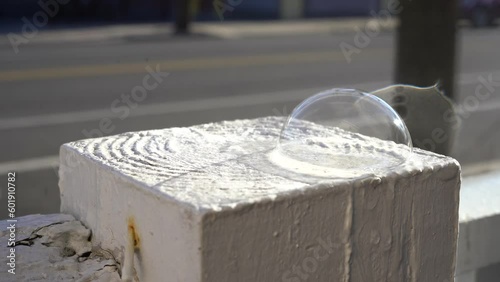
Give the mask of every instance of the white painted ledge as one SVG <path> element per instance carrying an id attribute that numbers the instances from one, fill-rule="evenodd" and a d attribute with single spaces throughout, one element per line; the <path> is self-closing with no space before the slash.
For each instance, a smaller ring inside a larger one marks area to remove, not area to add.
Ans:
<path id="1" fill-rule="evenodd" d="M 500 171 L 493 171 L 486 173 L 464 178 L 461 194 L 460 213 L 460 226 L 457 265 L 457 282 L 476 282 L 475 278 L 476 272 L 483 268 L 500 263 Z"/>
<path id="2" fill-rule="evenodd" d="M 131 235 L 136 241 L 134 265 L 136 278 L 145 281 L 217 282 L 224 281 L 274 282 L 279 281 L 374 281 L 451 282 L 454 276 L 458 225 L 458 204 L 460 181 L 460 169 L 456 160 L 416 149 L 412 159 L 403 166 L 354 179 L 312 177 L 288 171 L 268 161 L 268 153 L 273 147 L 280 131 L 282 118 L 263 118 L 259 119 L 217 123 L 184 128 L 175 128 L 132 133 L 65 144 L 61 149 L 60 186 L 63 212 L 73 215 L 94 231 L 94 243 L 111 251 L 123 263 L 124 249 Z"/>

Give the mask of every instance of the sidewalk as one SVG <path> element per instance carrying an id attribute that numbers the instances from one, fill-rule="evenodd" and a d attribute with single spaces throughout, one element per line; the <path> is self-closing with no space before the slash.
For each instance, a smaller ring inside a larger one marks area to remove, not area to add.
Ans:
<path id="1" fill-rule="evenodd" d="M 192 27 L 192 34 L 195 36 L 205 36 L 217 38 L 228 39 L 255 37 L 293 36 L 297 35 L 314 34 L 325 34 L 349 32 L 355 32 L 355 26 L 363 30 L 369 21 L 377 21 L 375 18 L 361 18 L 312 19 L 293 21 L 260 21 L 256 22 L 252 21 L 244 22 L 212 22 L 194 23 Z M 163 24 L 126 24 L 92 27 L 60 29 L 50 29 L 42 30 L 36 34 L 33 38 L 29 39 L 30 43 L 61 43 L 103 41 L 109 41 L 146 38 L 151 37 L 156 37 L 161 38 L 173 36 L 174 32 L 171 22 Z M 395 19 L 390 19 L 383 22 L 378 22 L 381 30 L 391 30 L 395 27 L 396 23 Z M 5 45 L 11 45 L 6 33 L 0 36 L 0 46 Z"/>
<path id="2" fill-rule="evenodd" d="M 226 38 L 264 37 L 271 36 L 288 36 L 308 34 L 325 34 L 351 32 L 355 32 L 355 26 L 363 30 L 369 21 L 378 22 L 381 30 L 392 30 L 396 25 L 396 21 L 393 19 L 383 22 L 371 17 L 364 18 L 348 18 L 326 19 L 310 19 L 294 21 L 274 21 L 252 22 L 235 22 L 198 24 L 194 26 L 193 31 L 208 34 L 219 37 Z"/>

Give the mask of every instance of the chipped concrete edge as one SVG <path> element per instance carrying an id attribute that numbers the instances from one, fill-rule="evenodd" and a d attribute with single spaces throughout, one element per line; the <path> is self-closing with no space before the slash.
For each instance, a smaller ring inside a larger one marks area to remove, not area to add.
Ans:
<path id="1" fill-rule="evenodd" d="M 0 281 L 116 281 L 120 281 L 120 263 L 112 256 L 111 252 L 92 246 L 92 231 L 86 227 L 79 221 L 75 220 L 73 216 L 65 214 L 54 214 L 44 215 L 36 214 L 16 218 L 15 224 L 10 221 L 4 220 L 0 221 L 0 240 L 5 247 L 12 234 L 7 228 L 15 225 L 15 256 L 1 266 L 0 271 L 5 274 Z M 8 252 L 8 248 L 2 248 L 2 252 Z"/>

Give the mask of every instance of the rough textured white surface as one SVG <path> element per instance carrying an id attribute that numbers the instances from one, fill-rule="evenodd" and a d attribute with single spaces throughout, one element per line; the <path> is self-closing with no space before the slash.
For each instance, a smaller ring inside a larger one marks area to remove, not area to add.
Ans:
<path id="1" fill-rule="evenodd" d="M 463 188 L 461 192 L 462 201 L 460 207 L 460 226 L 457 267 L 457 275 L 477 270 L 481 268 L 500 263 L 500 173 L 497 171 L 475 176 L 471 176 L 464 179 Z"/>
<path id="2" fill-rule="evenodd" d="M 120 261 L 128 236 L 127 227 L 131 222 L 140 239 L 134 267 L 141 281 L 260 281 L 388 281 L 453 281 L 458 217 L 460 174 L 458 163 L 452 159 L 419 150 L 402 166 L 375 173 L 365 173 L 359 178 L 321 178 L 290 171 L 270 161 L 268 157 L 278 138 L 283 118 L 262 118 L 202 125 L 188 128 L 175 128 L 132 133 L 65 144 L 61 149 L 60 183 L 63 212 L 71 213 L 95 231 L 95 243 L 113 252 Z"/>
<path id="3" fill-rule="evenodd" d="M 7 263 L 1 263 L 0 270 L 0 281 L 99 281 L 104 282 L 119 281 L 116 262 L 108 256 L 104 256 L 96 249 L 92 249 L 90 238 L 91 231 L 75 220 L 72 215 L 55 214 L 51 215 L 31 215 L 17 218 L 16 227 L 16 274 L 7 273 Z M 8 250 L 7 241 L 10 233 L 6 229 L 10 222 L 0 220 L 0 237 L 3 262 L 6 258 Z"/>

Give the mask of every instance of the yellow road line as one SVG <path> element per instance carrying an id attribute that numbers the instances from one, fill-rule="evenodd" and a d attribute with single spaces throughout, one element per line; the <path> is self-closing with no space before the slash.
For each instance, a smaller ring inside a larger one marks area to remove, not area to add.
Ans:
<path id="1" fill-rule="evenodd" d="M 93 65 L 66 67 L 44 68 L 24 70 L 6 71 L 0 71 L 0 81 L 15 81 L 64 78 L 127 74 L 137 74 L 146 72 L 145 67 L 149 65 L 154 68 L 158 63 L 162 71 L 167 72 L 189 70 L 215 69 L 237 67 L 275 65 L 282 65 L 323 61 L 343 61 L 345 59 L 341 51 L 324 51 L 322 52 L 299 52 L 233 57 L 221 57 L 194 59 L 168 60 L 131 63 L 99 65 Z"/>

